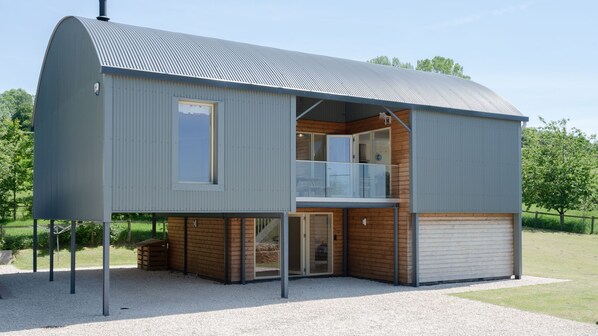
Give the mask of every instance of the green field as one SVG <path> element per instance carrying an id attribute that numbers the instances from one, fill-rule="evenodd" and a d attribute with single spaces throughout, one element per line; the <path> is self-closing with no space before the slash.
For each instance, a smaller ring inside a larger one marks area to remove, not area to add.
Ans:
<path id="1" fill-rule="evenodd" d="M 529 275 L 572 280 L 567 282 L 533 286 L 456 294 L 457 296 L 524 310 L 542 313 L 577 321 L 589 323 L 598 323 L 598 235 L 585 235 L 556 232 L 547 232 L 524 230 L 523 235 L 523 275 Z"/>
<path id="2" fill-rule="evenodd" d="M 130 241 L 127 222 L 111 223 L 111 229 L 114 236 L 111 239 L 112 243 L 110 255 L 110 262 L 111 266 L 130 265 L 137 265 L 135 243 L 151 238 L 151 222 L 131 222 Z M 7 228 L 3 229 L 5 243 L 9 243 L 6 247 L 13 250 L 15 258 L 13 265 L 19 269 L 32 270 L 32 220 L 22 220 L 3 224 Z M 82 236 L 77 232 L 77 243 L 76 260 L 77 267 L 87 267 L 102 266 L 102 247 L 97 245 L 101 244 L 101 225 L 95 223 L 94 239 L 95 243 L 89 246 L 91 230 L 85 231 Z M 70 227 L 68 223 L 59 221 L 56 225 L 68 229 L 60 238 L 60 252 L 54 255 L 55 268 L 70 268 Z M 38 254 L 38 269 L 47 269 L 49 264 L 48 247 L 48 221 L 42 221 L 38 226 L 39 247 Z M 157 238 L 161 239 L 168 236 L 163 233 L 168 228 L 159 221 L 157 225 Z M 83 238 L 89 244 L 82 244 L 79 238 Z M 82 228 L 78 227 L 78 231 Z"/>
<path id="3" fill-rule="evenodd" d="M 76 251 L 76 264 L 77 268 L 82 267 L 102 266 L 102 247 L 86 248 Z M 136 265 L 137 261 L 136 252 L 135 248 L 117 247 L 110 247 L 110 266 Z M 12 265 L 22 270 L 32 270 L 32 249 L 25 249 L 17 252 Z M 66 249 L 61 249 L 59 253 L 55 253 L 54 258 L 54 268 L 70 268 L 70 251 Z M 38 253 L 38 270 L 49 269 L 49 256 L 44 250 L 44 253 Z"/>

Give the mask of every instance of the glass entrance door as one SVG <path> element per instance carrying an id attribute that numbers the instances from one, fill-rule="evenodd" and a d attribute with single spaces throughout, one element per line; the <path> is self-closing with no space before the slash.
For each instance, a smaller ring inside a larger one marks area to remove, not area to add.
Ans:
<path id="1" fill-rule="evenodd" d="M 309 217 L 309 240 L 308 244 L 309 248 L 309 274 L 319 274 L 332 273 L 332 238 L 332 229 L 331 216 L 326 214 L 311 214 Z"/>
<path id="2" fill-rule="evenodd" d="M 302 276 L 324 274 L 332 273 L 332 216 L 329 214 L 293 214 L 289 216 L 289 275 Z"/>
<path id="3" fill-rule="evenodd" d="M 353 139 L 353 135 L 327 135 L 327 179 L 326 183 L 327 191 L 327 197 L 351 197 L 352 195 L 351 171 L 352 167 L 351 163 L 353 159 L 353 152 L 352 147 Z"/>

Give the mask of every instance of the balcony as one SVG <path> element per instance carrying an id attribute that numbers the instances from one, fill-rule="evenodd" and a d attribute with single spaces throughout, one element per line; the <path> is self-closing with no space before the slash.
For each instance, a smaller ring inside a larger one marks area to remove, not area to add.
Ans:
<path id="1" fill-rule="evenodd" d="M 343 201 L 367 201 L 380 200 L 385 201 L 398 200 L 398 165 L 391 165 L 313 161 L 296 160 L 296 194 L 298 201 L 308 199 L 324 201 L 335 199 L 343 199 Z"/>

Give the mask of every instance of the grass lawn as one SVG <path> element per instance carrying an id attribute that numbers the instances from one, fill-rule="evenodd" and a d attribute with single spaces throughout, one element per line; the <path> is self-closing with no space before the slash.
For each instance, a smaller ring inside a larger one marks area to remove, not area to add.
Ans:
<path id="1" fill-rule="evenodd" d="M 83 267 L 102 266 L 102 247 L 98 247 L 88 248 L 86 247 L 76 251 L 76 267 Z M 110 251 L 110 265 L 114 266 L 125 265 L 137 265 L 136 249 L 122 247 L 115 247 L 111 246 Z M 32 249 L 19 250 L 16 254 L 12 265 L 23 270 L 32 270 Z M 60 252 L 55 254 L 54 261 L 55 268 L 70 268 L 70 251 L 66 249 L 61 249 Z M 49 269 L 49 254 L 45 251 L 38 251 L 38 269 Z"/>
<path id="2" fill-rule="evenodd" d="M 524 230 L 523 235 L 523 274 L 543 277 L 547 277 L 572 280 L 567 282 L 543 285 L 455 294 L 457 296 L 515 308 L 523 310 L 537 312 L 577 321 L 591 323 L 598 323 L 598 236 L 551 232 Z"/>

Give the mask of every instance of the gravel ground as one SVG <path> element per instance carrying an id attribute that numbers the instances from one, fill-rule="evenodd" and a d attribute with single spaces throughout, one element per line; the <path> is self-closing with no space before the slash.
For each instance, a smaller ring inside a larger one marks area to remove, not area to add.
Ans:
<path id="1" fill-rule="evenodd" d="M 458 298 L 447 294 L 458 292 L 550 283 L 559 280 L 530 277 L 517 281 L 511 280 L 423 287 L 416 289 L 409 287 L 394 287 L 388 284 L 351 278 L 298 279 L 290 282 L 289 300 L 280 299 L 280 285 L 278 281 L 227 286 L 195 277 L 169 272 L 146 272 L 135 269 L 121 268 L 111 270 L 111 317 L 101 317 L 101 271 L 96 269 L 77 271 L 77 295 L 69 294 L 69 272 L 61 271 L 55 273 L 55 282 L 49 283 L 47 272 L 34 273 L 18 271 L 10 266 L 0 266 L 0 333 L 59 335 L 153 335 L 176 334 L 235 335 L 247 334 L 272 335 L 310 335 L 360 335 L 367 334 L 402 335 L 598 335 L 598 326 L 570 321 L 549 316 Z"/>

